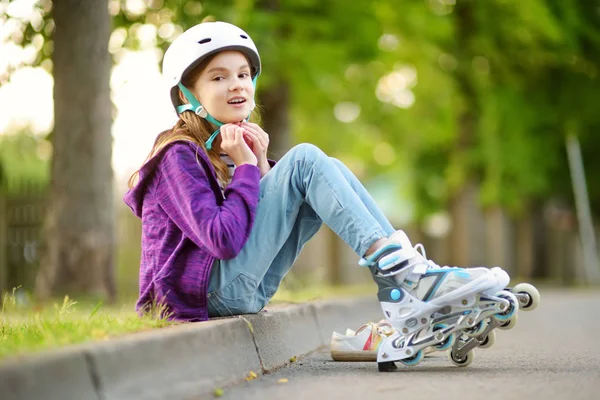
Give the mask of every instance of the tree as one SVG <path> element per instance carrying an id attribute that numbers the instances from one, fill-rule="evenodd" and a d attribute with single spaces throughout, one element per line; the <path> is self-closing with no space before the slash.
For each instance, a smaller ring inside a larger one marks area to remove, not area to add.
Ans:
<path id="1" fill-rule="evenodd" d="M 147 0 L 137 2 L 111 0 L 109 9 L 126 49 L 137 48 L 140 33 L 151 24 L 155 29 L 157 46 L 164 50 L 177 34 L 207 18 L 229 21 L 249 31 L 259 47 L 265 70 L 258 83 L 259 104 L 263 105 L 263 125 L 272 137 L 272 156 L 279 157 L 291 142 L 309 141 L 349 163 L 364 178 L 384 176 L 386 187 L 395 186 L 396 193 L 409 194 L 414 205 L 413 217 L 417 222 L 433 212 L 445 209 L 456 199 L 462 198 L 467 184 L 478 188 L 479 206 L 506 209 L 516 215 L 529 212 L 531 205 L 555 195 L 570 201 L 570 182 L 564 154 L 564 133 L 566 125 L 579 134 L 589 171 L 597 166 L 599 116 L 597 112 L 599 19 L 594 2 L 539 0 L 444 1 L 347 0 L 207 0 L 203 1 Z M 49 0 L 39 1 L 44 24 L 31 24 L 21 29 L 24 43 L 39 43 L 37 36 L 45 36 L 36 64 L 51 53 Z M 590 194 L 596 214 L 600 208 L 600 190 L 588 172 Z M 352 118 L 339 118 L 337 106 L 346 104 Z M 379 88 L 388 89 L 383 100 Z M 396 94 L 409 97 L 391 99 Z"/>
<path id="2" fill-rule="evenodd" d="M 52 56 L 54 82 L 55 124 L 52 136 L 53 151 L 50 192 L 45 229 L 46 241 L 36 285 L 36 296 L 44 298 L 57 294 L 85 294 L 113 299 L 115 295 L 114 272 L 114 229 L 113 178 L 111 166 L 112 143 L 111 130 L 111 107 L 109 81 L 111 66 L 108 44 L 111 28 L 107 1 L 61 0 L 53 4 L 52 14 L 56 28 L 53 35 L 54 49 Z"/>

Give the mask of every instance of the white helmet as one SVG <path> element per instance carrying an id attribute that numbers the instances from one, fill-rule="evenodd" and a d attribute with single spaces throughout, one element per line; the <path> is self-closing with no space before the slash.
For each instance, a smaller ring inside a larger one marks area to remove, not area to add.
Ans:
<path id="1" fill-rule="evenodd" d="M 169 47 L 165 53 L 163 61 L 163 75 L 169 83 L 171 100 L 176 110 L 179 103 L 178 88 L 182 78 L 206 58 L 220 51 L 229 50 L 237 50 L 245 54 L 251 65 L 251 73 L 254 80 L 260 74 L 261 68 L 260 57 L 256 46 L 248 34 L 237 26 L 224 22 L 204 22 L 190 28 L 180 35 Z"/>

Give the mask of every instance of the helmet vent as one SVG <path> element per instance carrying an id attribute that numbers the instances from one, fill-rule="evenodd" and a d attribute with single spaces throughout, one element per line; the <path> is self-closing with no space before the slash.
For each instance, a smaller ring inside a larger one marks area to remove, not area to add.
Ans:
<path id="1" fill-rule="evenodd" d="M 204 38 L 206 39 L 203 39 L 197 42 L 200 44 L 204 44 L 209 42 L 213 39 L 209 38 Z"/>
<path id="2" fill-rule="evenodd" d="M 245 35 L 241 34 L 240 37 L 244 39 L 248 39 L 249 38 Z"/>

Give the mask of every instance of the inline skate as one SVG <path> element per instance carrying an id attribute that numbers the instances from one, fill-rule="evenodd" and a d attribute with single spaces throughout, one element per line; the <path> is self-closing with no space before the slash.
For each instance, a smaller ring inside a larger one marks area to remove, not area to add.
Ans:
<path id="1" fill-rule="evenodd" d="M 441 267 L 426 258 L 423 246 L 419 244 L 413 247 L 404 231 L 396 231 L 383 247 L 368 257 L 360 260 L 360 265 L 369 267 L 378 286 L 378 297 L 385 317 L 394 327 L 396 332 L 383 340 L 378 350 L 377 359 L 379 371 L 394 371 L 397 361 L 408 366 L 414 366 L 423 359 L 425 349 L 429 347 L 436 351 L 449 350 L 451 360 L 458 365 L 468 365 L 473 359 L 472 347 L 485 346 L 493 340 L 492 330 L 501 326 L 507 329 L 515 319 L 520 305 L 532 300 L 519 292 L 505 289 L 511 277 L 500 268 L 471 268 Z"/>

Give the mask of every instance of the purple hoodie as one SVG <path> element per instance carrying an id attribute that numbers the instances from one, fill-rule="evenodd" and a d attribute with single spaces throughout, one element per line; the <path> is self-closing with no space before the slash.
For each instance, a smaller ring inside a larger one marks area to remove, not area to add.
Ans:
<path id="1" fill-rule="evenodd" d="M 207 301 L 207 288 L 210 269 L 216 259 L 232 259 L 239 253 L 247 240 L 252 228 L 259 199 L 260 172 L 258 167 L 246 164 L 236 168 L 231 182 L 225 190 L 226 201 L 221 192 L 214 169 L 203 149 L 191 142 L 179 141 L 168 145 L 142 167 L 137 185 L 126 193 L 123 200 L 142 221 L 142 246 L 139 279 L 139 297 L 136 307 L 138 311 L 153 303 L 164 304 L 174 320 L 199 321 L 208 320 Z"/>

